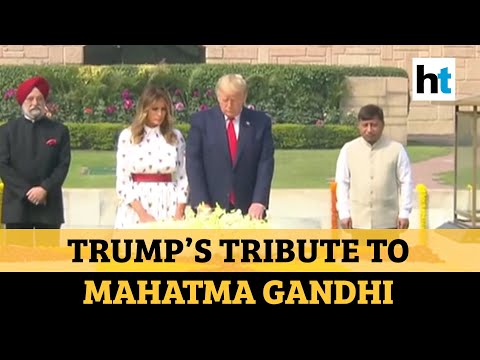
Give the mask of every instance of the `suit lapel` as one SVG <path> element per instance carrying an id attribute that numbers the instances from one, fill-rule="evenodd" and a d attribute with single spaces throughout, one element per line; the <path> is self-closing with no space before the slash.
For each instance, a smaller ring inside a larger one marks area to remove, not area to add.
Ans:
<path id="1" fill-rule="evenodd" d="M 212 133 L 215 134 L 216 139 L 217 138 L 221 148 L 222 153 L 225 154 L 227 161 L 231 164 L 230 153 L 228 143 L 225 118 L 219 107 L 215 107 L 215 115 L 211 124 Z"/>
<path id="2" fill-rule="evenodd" d="M 248 144 L 253 133 L 253 128 L 248 118 L 247 111 L 243 110 L 240 117 L 239 130 L 238 140 L 237 159 L 235 166 L 241 157 L 243 152 Z"/>

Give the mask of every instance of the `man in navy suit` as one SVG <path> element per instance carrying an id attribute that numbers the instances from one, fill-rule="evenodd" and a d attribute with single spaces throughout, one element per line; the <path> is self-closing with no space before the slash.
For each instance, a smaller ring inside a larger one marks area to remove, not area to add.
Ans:
<path id="1" fill-rule="evenodd" d="M 192 115 L 191 126 L 187 139 L 186 152 L 186 166 L 190 189 L 190 205 L 194 210 L 201 204 L 211 207 L 218 206 L 229 211 L 240 209 L 244 215 L 248 214 L 255 219 L 265 218 L 268 207 L 274 168 L 274 149 L 271 118 L 263 112 L 249 109 L 245 106 L 247 95 L 247 85 L 242 75 L 230 74 L 219 78 L 216 87 L 218 105 L 208 110 L 198 112 Z"/>

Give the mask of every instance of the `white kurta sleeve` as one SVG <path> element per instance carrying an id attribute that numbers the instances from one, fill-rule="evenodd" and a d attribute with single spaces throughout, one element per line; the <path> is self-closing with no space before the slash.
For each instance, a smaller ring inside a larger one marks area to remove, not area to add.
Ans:
<path id="1" fill-rule="evenodd" d="M 400 150 L 397 166 L 397 178 L 400 184 L 400 199 L 399 218 L 407 219 L 410 215 L 412 210 L 413 204 L 413 182 L 410 161 L 407 152 L 403 146 L 401 152 Z"/>
<path id="2" fill-rule="evenodd" d="M 335 179 L 336 183 L 337 207 L 338 214 L 340 219 L 346 219 L 351 217 L 350 210 L 349 198 L 350 182 L 350 172 L 348 167 L 346 145 L 341 148 L 337 161 Z"/>
<path id="3" fill-rule="evenodd" d="M 130 157 L 132 155 L 131 146 L 131 133 L 130 129 L 124 129 L 119 135 L 116 158 L 116 190 L 118 197 L 127 204 L 129 204 L 138 198 L 138 194 L 135 193 L 131 174 Z"/>
<path id="4" fill-rule="evenodd" d="M 186 143 L 184 138 L 180 131 L 176 131 L 178 141 L 176 146 L 177 148 L 177 157 L 176 164 L 175 179 L 177 187 L 177 203 L 187 203 L 188 193 L 188 180 L 186 172 L 185 159 Z"/>

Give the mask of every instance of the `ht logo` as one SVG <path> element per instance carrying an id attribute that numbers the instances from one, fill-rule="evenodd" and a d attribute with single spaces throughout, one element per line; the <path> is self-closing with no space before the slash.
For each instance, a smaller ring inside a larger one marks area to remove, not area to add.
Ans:
<path id="1" fill-rule="evenodd" d="M 413 77 L 412 86 L 412 100 L 423 101 L 429 101 L 433 100 L 440 101 L 444 100 L 445 101 L 455 100 L 455 85 L 456 81 L 455 76 L 455 58 L 414 58 L 412 64 L 412 73 Z"/>
<path id="2" fill-rule="evenodd" d="M 447 67 L 441 69 L 437 75 L 430 73 L 425 74 L 424 65 L 417 65 L 417 93 L 425 93 L 424 88 L 425 80 L 428 79 L 430 80 L 431 88 L 431 94 L 438 94 L 438 83 L 440 83 L 441 92 L 445 94 L 451 94 L 451 89 L 448 84 L 449 79 L 451 79 L 451 75 Z"/>

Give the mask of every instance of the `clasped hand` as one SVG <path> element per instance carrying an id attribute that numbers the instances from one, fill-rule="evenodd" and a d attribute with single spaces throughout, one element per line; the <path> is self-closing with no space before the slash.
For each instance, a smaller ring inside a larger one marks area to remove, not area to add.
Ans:
<path id="1" fill-rule="evenodd" d="M 45 204 L 46 202 L 47 191 L 45 189 L 40 186 L 36 186 L 36 187 L 31 188 L 26 194 L 28 200 L 34 205 Z"/>

